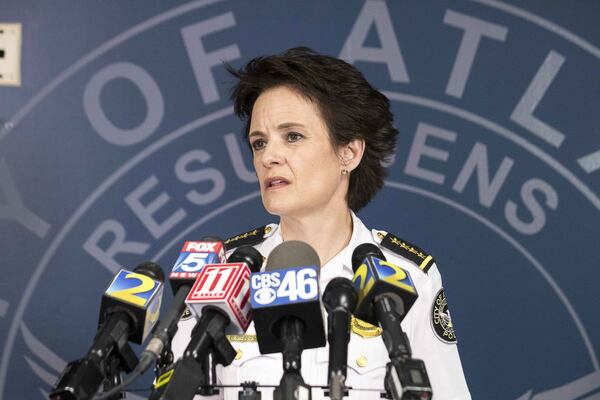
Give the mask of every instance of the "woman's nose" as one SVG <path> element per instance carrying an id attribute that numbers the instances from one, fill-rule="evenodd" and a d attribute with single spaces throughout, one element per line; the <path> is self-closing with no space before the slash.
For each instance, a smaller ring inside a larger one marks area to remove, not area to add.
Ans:
<path id="1" fill-rule="evenodd" d="M 275 142 L 270 141 L 267 145 L 263 151 L 262 158 L 262 162 L 265 167 L 270 167 L 275 165 L 279 165 L 283 164 L 285 159 L 284 150 L 281 145 Z"/>

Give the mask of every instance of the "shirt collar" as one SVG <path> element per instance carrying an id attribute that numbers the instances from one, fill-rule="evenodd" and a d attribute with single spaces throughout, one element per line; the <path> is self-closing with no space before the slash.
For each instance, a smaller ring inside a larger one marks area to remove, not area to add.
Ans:
<path id="1" fill-rule="evenodd" d="M 351 211 L 352 223 L 352 234 L 348 245 L 343 249 L 321 268 L 320 275 L 320 285 L 323 291 L 328 282 L 335 277 L 345 277 L 352 280 L 353 272 L 351 262 L 352 254 L 355 248 L 362 243 L 373 242 L 370 230 L 366 227 L 353 211 Z M 278 245 L 283 242 L 280 226 L 279 224 L 273 224 L 273 229 L 267 238 L 260 246 L 259 251 L 263 254 L 269 254 Z"/>
<path id="2" fill-rule="evenodd" d="M 353 251 L 359 244 L 372 241 L 370 232 L 354 212 L 351 211 L 352 221 L 352 234 L 348 245 L 343 249 L 326 264 L 321 268 L 321 284 L 323 288 L 332 279 L 336 277 L 344 277 L 350 279 L 353 277 L 353 273 L 351 261 Z"/>

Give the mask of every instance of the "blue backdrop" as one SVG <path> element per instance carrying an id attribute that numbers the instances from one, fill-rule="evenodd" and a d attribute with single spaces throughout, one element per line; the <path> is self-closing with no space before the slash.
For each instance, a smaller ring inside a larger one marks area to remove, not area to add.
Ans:
<path id="1" fill-rule="evenodd" d="M 275 220 L 263 211 L 246 145 L 240 139 L 241 124 L 233 115 L 227 92 L 231 81 L 220 64 L 223 59 L 238 67 L 254 56 L 275 53 L 300 44 L 351 61 L 390 98 L 400 134 L 399 145 L 385 188 L 360 215 L 369 226 L 388 230 L 427 249 L 438 259 L 457 332 L 464 370 L 474 398 L 517 400 L 600 399 L 600 322 L 596 284 L 600 278 L 600 256 L 598 252 L 600 197 L 600 2 L 594 1 L 344 1 L 66 1 L 3 0 L 0 4 L 0 22 L 23 22 L 22 87 L 0 87 L 0 335 L 0 399 L 43 399 L 67 361 L 83 356 L 95 332 L 100 297 L 117 268 L 151 259 L 170 269 L 183 242 L 211 233 L 225 237 Z"/>

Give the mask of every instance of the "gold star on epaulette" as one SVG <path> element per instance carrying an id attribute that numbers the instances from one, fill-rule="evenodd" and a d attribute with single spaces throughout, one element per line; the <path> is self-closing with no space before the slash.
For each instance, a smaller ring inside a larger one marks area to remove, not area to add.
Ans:
<path id="1" fill-rule="evenodd" d="M 235 241 L 237 241 L 241 239 L 244 239 L 250 236 L 257 235 L 258 233 L 258 229 L 255 229 L 255 230 L 238 235 L 228 239 L 224 242 L 226 245 Z"/>
<path id="2" fill-rule="evenodd" d="M 411 261 L 419 267 L 422 271 L 426 273 L 435 261 L 433 257 L 418 247 L 395 236 L 388 233 L 381 241 L 381 246 Z"/>
<path id="3" fill-rule="evenodd" d="M 227 249 L 230 250 L 239 247 L 243 245 L 248 245 L 253 246 L 258 244 L 264 241 L 264 235 L 267 233 L 266 230 L 271 230 L 270 226 L 263 226 L 241 234 L 236 235 L 226 240 L 224 243 Z"/>

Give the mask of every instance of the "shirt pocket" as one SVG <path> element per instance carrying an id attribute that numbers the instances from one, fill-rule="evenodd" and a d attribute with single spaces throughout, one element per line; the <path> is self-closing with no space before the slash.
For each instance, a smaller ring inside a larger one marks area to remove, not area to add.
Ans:
<path id="1" fill-rule="evenodd" d="M 362 389 L 383 390 L 386 366 L 389 361 L 389 357 L 381 336 L 370 338 L 363 338 L 356 334 L 352 334 L 348 352 L 348 386 L 358 389 Z"/>
<path id="2" fill-rule="evenodd" d="M 385 367 L 390 360 L 381 336 L 370 338 L 363 338 L 353 333 L 348 344 L 348 354 L 347 385 L 359 388 L 379 388 L 383 389 L 383 379 L 385 376 Z M 328 368 L 329 358 L 329 345 L 317 349 L 317 364 L 321 365 L 325 363 L 325 372 Z M 327 375 L 324 379 L 326 385 L 327 379 Z M 323 384 L 319 378 L 319 383 Z"/>
<path id="3" fill-rule="evenodd" d="M 280 353 L 261 355 L 257 342 L 231 342 L 237 353 L 236 357 L 231 365 L 223 368 L 223 384 L 228 385 L 238 385 L 246 381 L 255 381 L 262 385 L 278 385 L 280 377 L 275 371 L 280 371 L 282 362 Z"/>

